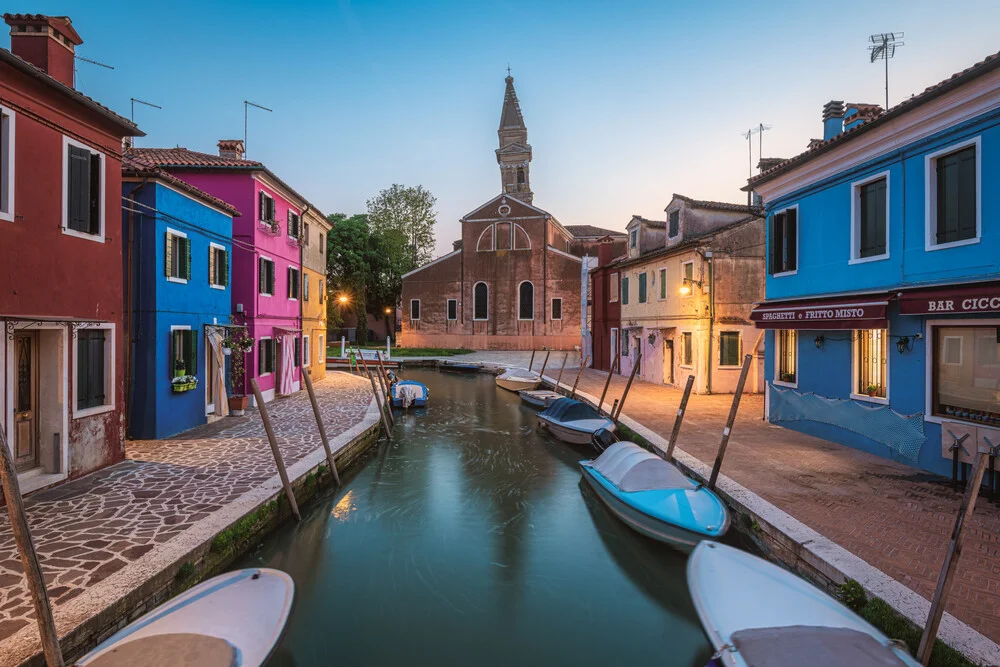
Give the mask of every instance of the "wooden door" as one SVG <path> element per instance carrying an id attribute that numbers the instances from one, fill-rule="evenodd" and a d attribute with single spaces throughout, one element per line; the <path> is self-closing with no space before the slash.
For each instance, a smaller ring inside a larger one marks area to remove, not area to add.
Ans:
<path id="1" fill-rule="evenodd" d="M 38 466 L 38 332 L 23 332 L 15 335 L 14 342 L 15 375 L 14 382 L 14 428 L 13 445 L 16 469 L 21 472 Z"/>

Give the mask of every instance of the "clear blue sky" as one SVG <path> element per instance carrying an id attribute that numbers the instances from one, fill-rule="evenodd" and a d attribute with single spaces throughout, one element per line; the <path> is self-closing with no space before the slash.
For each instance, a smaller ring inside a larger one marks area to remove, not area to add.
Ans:
<path id="1" fill-rule="evenodd" d="M 802 151 L 810 137 L 821 136 L 821 108 L 830 99 L 883 103 L 883 68 L 868 63 L 866 45 L 870 32 L 905 31 L 905 45 L 890 64 L 891 105 L 1000 50 L 1000 3 L 988 1 L 831 3 L 765 2 L 479 2 L 208 2 L 204 1 L 123 2 L 11 0 L 6 11 L 70 15 L 84 41 L 77 54 L 116 66 L 114 72 L 83 63 L 78 66 L 78 88 L 127 116 L 130 96 L 163 105 L 162 111 L 136 106 L 136 121 L 148 135 L 139 146 L 181 146 L 214 153 L 217 139 L 242 137 L 244 98 L 273 108 L 274 114 L 251 110 L 248 157 L 261 160 L 325 212 L 359 213 L 378 190 L 395 182 L 425 186 L 438 197 L 438 252 L 449 251 L 462 215 L 501 190 L 494 156 L 507 64 L 511 66 L 534 153 L 530 178 L 536 203 L 566 224 L 592 224 L 621 230 L 634 213 L 660 219 L 671 194 L 740 202 L 748 171 L 746 143 L 739 133 L 760 122 L 774 126 L 764 136 L 764 155 L 789 157 Z"/>

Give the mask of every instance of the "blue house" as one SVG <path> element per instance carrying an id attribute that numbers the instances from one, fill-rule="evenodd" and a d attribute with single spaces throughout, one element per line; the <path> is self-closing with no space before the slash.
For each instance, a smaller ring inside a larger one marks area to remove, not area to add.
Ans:
<path id="1" fill-rule="evenodd" d="M 774 423 L 942 474 L 952 474 L 951 446 L 957 437 L 968 435 L 959 461 L 970 462 L 978 441 L 1000 444 L 1000 53 L 885 111 L 874 105 L 831 102 L 823 110 L 824 138 L 811 140 L 808 150 L 749 179 L 747 189 L 759 194 L 766 210 L 768 259 L 765 301 L 756 306 L 750 319 L 766 331 L 767 415 Z"/>
<path id="2" fill-rule="evenodd" d="M 125 282 L 126 328 L 130 333 L 125 382 L 128 389 L 127 429 L 130 437 L 142 439 L 165 438 L 229 413 L 225 385 L 227 364 L 222 344 L 231 328 L 230 260 L 233 246 L 232 219 L 240 214 L 234 207 L 174 177 L 127 151 L 123 158 L 122 208 Z"/>

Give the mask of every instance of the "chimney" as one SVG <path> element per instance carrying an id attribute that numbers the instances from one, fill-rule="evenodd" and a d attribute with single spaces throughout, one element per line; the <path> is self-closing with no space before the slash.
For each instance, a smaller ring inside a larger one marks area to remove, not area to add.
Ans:
<path id="1" fill-rule="evenodd" d="M 74 87 L 74 67 L 75 47 L 84 42 L 72 27 L 69 17 L 60 16 L 54 17 L 37 14 L 16 14 L 4 13 L 4 20 L 11 28 L 11 52 L 69 87 Z"/>
<path id="2" fill-rule="evenodd" d="M 605 266 L 611 263 L 613 251 L 613 241 L 610 236 L 606 236 L 598 241 L 598 266 Z"/>
<path id="3" fill-rule="evenodd" d="M 843 121 L 845 113 L 844 101 L 829 101 L 823 108 L 824 141 L 831 139 L 840 134 L 843 130 Z"/>
<path id="4" fill-rule="evenodd" d="M 453 251 L 457 251 L 462 249 L 463 245 L 463 241 L 462 239 L 458 239 L 458 240 L 453 241 Z"/>
<path id="5" fill-rule="evenodd" d="M 761 158 L 757 166 L 761 173 L 765 172 L 787 160 L 784 158 Z"/>
<path id="6" fill-rule="evenodd" d="M 220 157 L 242 160 L 245 152 L 243 140 L 233 139 L 228 140 L 224 139 L 218 141 L 217 145 Z"/>

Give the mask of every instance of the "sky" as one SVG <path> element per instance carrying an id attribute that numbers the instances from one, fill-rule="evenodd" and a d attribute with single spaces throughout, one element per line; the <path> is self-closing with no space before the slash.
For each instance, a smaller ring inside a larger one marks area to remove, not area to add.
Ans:
<path id="1" fill-rule="evenodd" d="M 802 2 L 560 2 L 503 0 L 316 2 L 174 0 L 160 3 L 83 1 L 11 0 L 6 11 L 68 15 L 84 41 L 77 55 L 114 66 L 114 71 L 79 62 L 76 87 L 128 118 L 132 96 L 162 106 L 162 110 L 136 105 L 135 121 L 147 134 L 136 145 L 215 152 L 218 139 L 243 137 L 244 99 L 274 110 L 249 109 L 247 157 L 261 161 L 324 212 L 363 213 L 367 200 L 391 184 L 422 185 L 437 197 L 436 254 L 447 253 L 460 233 L 460 217 L 501 192 L 495 153 L 507 65 L 511 70 L 533 150 L 530 177 L 535 203 L 567 225 L 586 224 L 622 230 L 633 214 L 661 220 L 673 192 L 700 199 L 745 202 L 743 187 L 749 174 L 747 129 L 764 123 L 763 152 L 766 157 L 790 157 L 803 151 L 810 137 L 822 137 L 821 109 L 830 99 L 885 104 L 884 66 L 868 61 L 868 35 L 888 31 L 904 32 L 904 44 L 889 65 L 889 101 L 891 106 L 1000 50 L 1000 3 L 993 1 L 882 1 L 861 5 Z M 759 156 L 756 136 L 752 145 L 754 167 Z M 5 30 L 0 46 L 11 46 Z"/>

